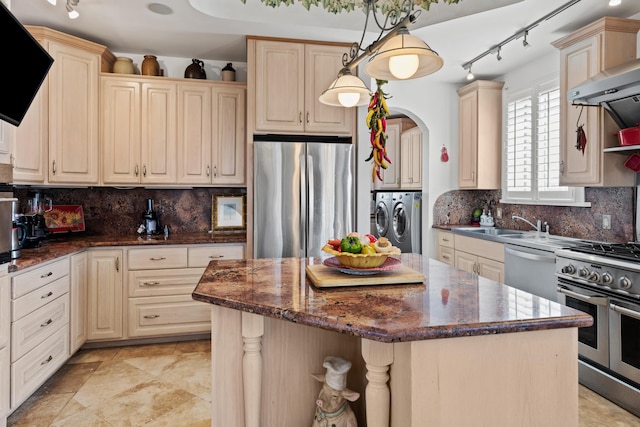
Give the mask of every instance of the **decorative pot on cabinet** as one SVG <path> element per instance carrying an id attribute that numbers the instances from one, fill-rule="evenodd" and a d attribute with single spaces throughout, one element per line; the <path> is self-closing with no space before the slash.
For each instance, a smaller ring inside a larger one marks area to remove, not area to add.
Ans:
<path id="1" fill-rule="evenodd" d="M 160 68 L 156 56 L 152 55 L 144 55 L 144 59 L 141 66 L 141 75 L 157 76 L 161 75 L 160 74 Z"/>
<path id="2" fill-rule="evenodd" d="M 206 79 L 206 73 L 204 69 L 204 65 L 203 61 L 194 58 L 191 63 L 185 70 L 184 77 L 187 78 L 202 79 Z"/>
<path id="3" fill-rule="evenodd" d="M 232 68 L 232 63 L 227 63 L 227 65 L 222 69 L 221 73 L 221 77 L 222 81 L 235 81 L 235 71 L 233 67 Z"/>
<path id="4" fill-rule="evenodd" d="M 125 57 L 117 57 L 114 63 L 113 68 L 113 73 L 130 74 L 135 74 L 135 68 L 131 58 Z"/>

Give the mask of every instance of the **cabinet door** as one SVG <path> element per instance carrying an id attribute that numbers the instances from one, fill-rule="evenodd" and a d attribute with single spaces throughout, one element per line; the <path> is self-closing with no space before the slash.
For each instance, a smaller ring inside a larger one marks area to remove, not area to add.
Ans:
<path id="1" fill-rule="evenodd" d="M 255 43 L 255 62 L 256 66 L 255 81 L 255 127 L 257 131 L 303 132 L 305 128 L 303 119 L 304 111 L 304 44 L 300 43 L 283 42 L 262 40 L 250 40 L 250 43 Z"/>
<path id="2" fill-rule="evenodd" d="M 343 68 L 342 55 L 348 52 L 348 47 L 310 44 L 306 44 L 305 49 L 305 103 L 304 124 L 306 132 L 326 134 L 351 134 L 356 109 L 339 107 L 322 104 L 319 100 L 320 95 L 324 92 L 337 77 L 338 72 Z"/>
<path id="3" fill-rule="evenodd" d="M 88 340 L 118 339 L 123 337 L 123 295 L 122 250 L 97 250 L 89 252 L 88 305 Z"/>
<path id="4" fill-rule="evenodd" d="M 245 184 L 245 153 L 246 139 L 245 110 L 246 88 L 233 86 L 227 87 L 215 86 L 213 90 L 213 115 L 215 122 L 212 145 L 213 149 L 213 172 L 212 183 L 222 185 Z"/>
<path id="5" fill-rule="evenodd" d="M 10 364 L 9 349 L 5 347 L 6 348 L 0 348 L 0 378 L 4 379 L 0 383 L 0 425 L 5 425 L 5 418 L 10 409 L 10 381 L 8 380 L 10 377 Z"/>
<path id="6" fill-rule="evenodd" d="M 422 170 L 422 134 L 417 126 L 402 133 L 401 138 L 401 188 L 416 188 L 420 189 L 422 186 L 421 178 Z"/>
<path id="7" fill-rule="evenodd" d="M 478 267 L 479 271 L 478 274 L 483 277 L 493 280 L 497 282 L 504 283 L 504 264 L 496 261 L 480 257 L 478 257 Z"/>
<path id="8" fill-rule="evenodd" d="M 562 106 L 565 112 L 564 142 L 561 146 L 560 158 L 561 158 L 560 185 L 591 184 L 599 183 L 600 178 L 600 164 L 601 149 L 597 139 L 602 111 L 600 108 L 584 108 L 580 116 L 580 108 L 572 107 L 570 102 L 565 102 Z M 564 86 L 567 90 L 587 80 L 598 72 L 600 67 L 598 56 L 598 38 L 594 37 L 576 44 L 562 51 L 561 56 L 561 73 L 566 82 Z M 584 153 L 575 149 L 576 133 L 576 125 L 579 117 L 588 140 L 587 148 Z"/>
<path id="9" fill-rule="evenodd" d="M 15 184 L 40 184 L 45 183 L 47 176 L 48 146 L 49 141 L 48 124 L 48 78 L 46 78 L 32 102 L 20 126 L 15 129 L 15 137 L 13 143 L 13 176 Z"/>
<path id="10" fill-rule="evenodd" d="M 178 102 L 177 107 L 177 127 L 178 137 L 177 141 L 178 153 L 177 175 L 179 184 L 210 184 L 212 171 L 211 157 L 212 135 L 212 116 L 212 101 L 211 88 L 209 84 L 193 83 L 179 83 L 177 89 Z"/>
<path id="11" fill-rule="evenodd" d="M 478 113 L 478 94 L 476 90 L 460 97 L 459 106 L 459 188 L 477 188 L 477 149 L 478 127 L 477 119 Z"/>
<path id="12" fill-rule="evenodd" d="M 94 184 L 98 183 L 98 101 L 100 56 L 72 46 L 51 41 L 48 46 L 48 51 L 55 60 L 49 73 L 49 183 L 73 183 Z"/>
<path id="13" fill-rule="evenodd" d="M 10 337 L 11 309 L 10 306 L 11 297 L 10 292 L 10 283 L 9 278 L 7 275 L 0 277 L 0 348 L 4 347 L 9 343 Z"/>
<path id="14" fill-rule="evenodd" d="M 87 341 L 87 285 L 88 263 L 88 257 L 86 252 L 70 256 L 70 350 L 70 354 L 74 353 Z"/>
<path id="15" fill-rule="evenodd" d="M 459 251 L 455 251 L 455 267 L 456 267 L 465 271 L 473 273 L 477 273 L 477 269 L 476 265 L 477 261 L 477 256 L 473 255 L 463 252 Z"/>
<path id="16" fill-rule="evenodd" d="M 177 89 L 176 84 L 159 82 L 143 82 L 141 89 L 141 148 L 142 170 L 141 183 L 158 184 L 171 184 L 177 182 L 177 166 L 176 154 L 177 150 L 176 117 Z"/>
<path id="17" fill-rule="evenodd" d="M 0 120 L 0 163 L 6 163 L 4 164 L 12 163 L 12 152 L 13 140 L 15 133 L 16 127 L 7 122 Z"/>
<path id="18" fill-rule="evenodd" d="M 392 161 L 387 169 L 382 169 L 381 173 L 383 180 L 382 182 L 376 180 L 376 189 L 391 189 L 391 190 L 400 188 L 400 180 L 401 160 L 400 156 L 401 148 L 401 123 L 388 123 L 386 131 L 387 137 L 386 143 L 387 155 Z"/>
<path id="19" fill-rule="evenodd" d="M 113 77 L 102 77 L 101 83 L 102 89 L 101 95 L 102 99 L 101 116 L 102 120 L 101 131 L 102 135 L 103 165 L 103 184 L 139 184 L 141 171 L 140 148 L 140 84 L 126 79 Z"/>

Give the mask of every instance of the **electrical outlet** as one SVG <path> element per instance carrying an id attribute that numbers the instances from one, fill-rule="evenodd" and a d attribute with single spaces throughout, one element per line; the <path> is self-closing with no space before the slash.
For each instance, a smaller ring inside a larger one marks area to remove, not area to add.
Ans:
<path id="1" fill-rule="evenodd" d="M 502 219 L 502 208 L 496 208 L 496 219 Z"/>
<path id="2" fill-rule="evenodd" d="M 611 228 L 611 215 L 603 215 L 602 218 L 602 228 L 606 230 L 612 229 Z"/>

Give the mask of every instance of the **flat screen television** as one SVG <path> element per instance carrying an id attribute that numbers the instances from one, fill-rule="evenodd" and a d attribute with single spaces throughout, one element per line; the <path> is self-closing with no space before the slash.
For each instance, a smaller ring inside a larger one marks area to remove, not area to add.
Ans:
<path id="1" fill-rule="evenodd" d="M 7 8 L 0 0 L 0 28 L 2 28 L 2 35 L 0 39 L 0 52 L 5 59 L 11 58 L 11 62 L 4 62 L 0 68 L 0 82 L 4 87 L 0 96 L 0 119 L 17 126 L 19 126 L 48 72 L 54 60 Z"/>

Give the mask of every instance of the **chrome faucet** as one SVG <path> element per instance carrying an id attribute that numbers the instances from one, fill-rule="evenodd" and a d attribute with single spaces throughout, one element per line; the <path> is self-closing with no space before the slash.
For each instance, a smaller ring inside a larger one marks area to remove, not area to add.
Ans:
<path id="1" fill-rule="evenodd" d="M 512 215 L 512 219 L 518 219 L 523 221 L 530 225 L 538 232 L 540 232 L 542 228 L 541 220 L 539 218 L 537 221 L 537 225 L 535 225 L 531 222 L 524 218 L 516 215 Z"/>

